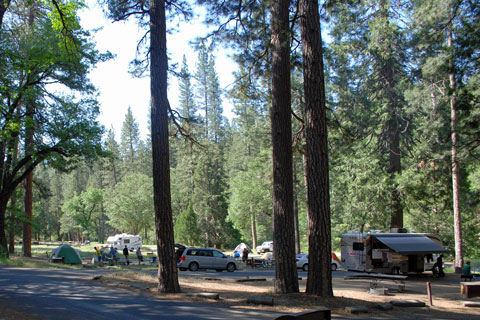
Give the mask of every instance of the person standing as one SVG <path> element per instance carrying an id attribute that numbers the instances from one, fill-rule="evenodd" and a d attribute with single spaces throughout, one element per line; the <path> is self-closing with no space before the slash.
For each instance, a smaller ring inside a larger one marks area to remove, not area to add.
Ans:
<path id="1" fill-rule="evenodd" d="M 129 260 L 128 255 L 129 257 L 129 251 L 127 247 L 127 246 L 126 244 L 124 250 L 123 248 L 123 253 L 126 259 L 126 264 L 129 265 Z"/>
<path id="2" fill-rule="evenodd" d="M 470 279 L 474 278 L 473 277 L 471 273 L 471 270 L 470 261 L 467 261 L 463 269 L 463 278 L 472 280 Z"/>
<path id="3" fill-rule="evenodd" d="M 99 248 L 98 247 L 94 247 L 97 259 L 97 260 L 99 266 L 103 266 L 102 261 L 102 255 Z"/>
<path id="4" fill-rule="evenodd" d="M 443 254 L 442 254 L 440 255 L 439 255 L 433 268 L 435 274 L 436 273 L 436 278 L 442 278 L 446 275 L 445 274 L 443 270 Z"/>
<path id="5" fill-rule="evenodd" d="M 112 245 L 109 253 L 110 256 L 111 254 L 112 260 L 114 265 L 116 265 L 117 259 L 117 249 L 114 247 Z"/>
<path id="6" fill-rule="evenodd" d="M 141 248 L 139 246 L 136 251 L 136 253 L 138 260 L 138 261 L 139 266 L 143 260 L 143 257 L 141 252 Z"/>
<path id="7" fill-rule="evenodd" d="M 245 264 L 248 259 L 248 255 L 249 253 L 247 248 L 245 247 L 243 250 L 242 256 L 242 260 Z"/>

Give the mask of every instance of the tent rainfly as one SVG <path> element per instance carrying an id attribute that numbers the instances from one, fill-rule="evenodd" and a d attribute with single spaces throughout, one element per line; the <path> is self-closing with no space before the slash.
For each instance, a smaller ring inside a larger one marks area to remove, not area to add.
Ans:
<path id="1" fill-rule="evenodd" d="M 67 264 L 82 264 L 81 256 L 80 255 L 79 251 L 71 247 L 70 245 L 64 244 L 52 250 L 49 261 L 50 260 L 51 261 L 54 259 L 62 259 L 63 257 L 63 262 Z"/>

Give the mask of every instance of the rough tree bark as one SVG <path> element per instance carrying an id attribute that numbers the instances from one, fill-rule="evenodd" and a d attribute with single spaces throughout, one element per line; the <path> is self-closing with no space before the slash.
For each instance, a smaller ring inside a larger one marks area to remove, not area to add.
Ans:
<path id="1" fill-rule="evenodd" d="M 448 30 L 448 47 L 451 51 L 451 55 L 449 63 L 450 74 L 449 75 L 449 84 L 451 92 L 450 98 L 451 118 L 451 139 L 452 143 L 451 152 L 453 200 L 454 222 L 455 254 L 455 272 L 461 273 L 463 268 L 463 243 L 461 222 L 460 199 L 460 181 L 459 166 L 457 156 L 458 133 L 457 132 L 457 119 L 456 104 L 455 89 L 456 85 L 455 80 L 453 53 L 453 39 L 452 22 L 449 23 Z"/>
<path id="2" fill-rule="evenodd" d="M 307 196 L 307 207 L 309 234 L 309 266 L 306 293 L 322 296 L 333 296 L 331 268 L 331 232 L 329 186 L 328 157 L 327 130 L 325 100 L 325 92 L 323 68 L 323 54 L 319 12 L 317 0 L 300 0 L 300 22 L 302 41 L 305 105 L 306 168 Z"/>
<path id="3" fill-rule="evenodd" d="M 24 183 L 24 210 L 27 220 L 28 221 L 24 222 L 23 229 L 22 255 L 26 257 L 31 257 L 32 255 L 31 249 L 32 239 L 32 231 L 33 203 L 33 171 L 26 176 Z M 33 154 L 33 146 L 34 130 L 33 126 L 26 127 L 25 148 L 25 154 Z M 26 107 L 26 115 L 33 119 L 35 109 L 33 105 L 33 102 L 29 101 Z"/>
<path id="4" fill-rule="evenodd" d="M 158 262 L 158 292 L 171 293 L 180 292 L 174 247 L 174 231 L 171 204 L 169 155 L 168 126 L 168 112 L 169 104 L 167 96 L 167 74 L 166 27 L 165 0 L 150 0 L 150 50 L 151 104 L 151 121 L 152 143 L 154 199 Z"/>
<path id="5" fill-rule="evenodd" d="M 299 291 L 298 282 L 298 277 L 295 260 L 294 218 L 293 213 L 293 185 L 292 152 L 291 103 L 290 70 L 289 25 L 289 0 L 277 0 L 272 3 L 271 23 L 272 33 L 272 101 L 271 118 L 273 154 L 273 223 L 274 229 L 273 240 L 274 244 L 273 249 L 276 262 L 275 277 L 275 293 L 291 293 Z"/>

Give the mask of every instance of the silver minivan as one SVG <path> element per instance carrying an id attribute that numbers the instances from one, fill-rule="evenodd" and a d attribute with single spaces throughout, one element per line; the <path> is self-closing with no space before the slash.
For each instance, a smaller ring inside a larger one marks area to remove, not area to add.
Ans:
<path id="1" fill-rule="evenodd" d="M 232 272 L 239 268 L 234 258 L 227 256 L 221 252 L 215 249 L 209 248 L 185 248 L 182 254 L 177 262 L 177 266 L 181 271 L 185 271 L 188 269 L 191 271 L 196 271 L 199 269 L 214 269 L 218 271 L 227 270 L 228 272 Z"/>

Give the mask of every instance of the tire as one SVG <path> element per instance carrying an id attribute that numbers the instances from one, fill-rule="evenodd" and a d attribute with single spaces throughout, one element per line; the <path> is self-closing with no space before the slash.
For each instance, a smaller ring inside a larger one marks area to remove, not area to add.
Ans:
<path id="1" fill-rule="evenodd" d="M 334 263 L 332 263 L 331 268 L 332 271 L 336 271 L 337 269 L 337 265 Z"/>
<path id="2" fill-rule="evenodd" d="M 186 271 L 188 269 L 186 268 L 179 268 L 180 271 Z"/>
<path id="3" fill-rule="evenodd" d="M 399 267 L 396 267 L 392 268 L 392 274 L 395 275 L 400 275 L 401 273 L 400 269 Z"/>
<path id="4" fill-rule="evenodd" d="M 228 263 L 226 267 L 226 269 L 228 272 L 232 272 L 235 271 L 236 268 L 234 264 L 232 263 Z"/>
<path id="5" fill-rule="evenodd" d="M 193 262 L 189 264 L 189 270 L 192 271 L 197 271 L 199 268 L 199 266 L 197 262 Z"/>
<path id="6" fill-rule="evenodd" d="M 303 265 L 302 268 L 303 271 L 308 271 L 308 263 L 307 263 Z"/>

